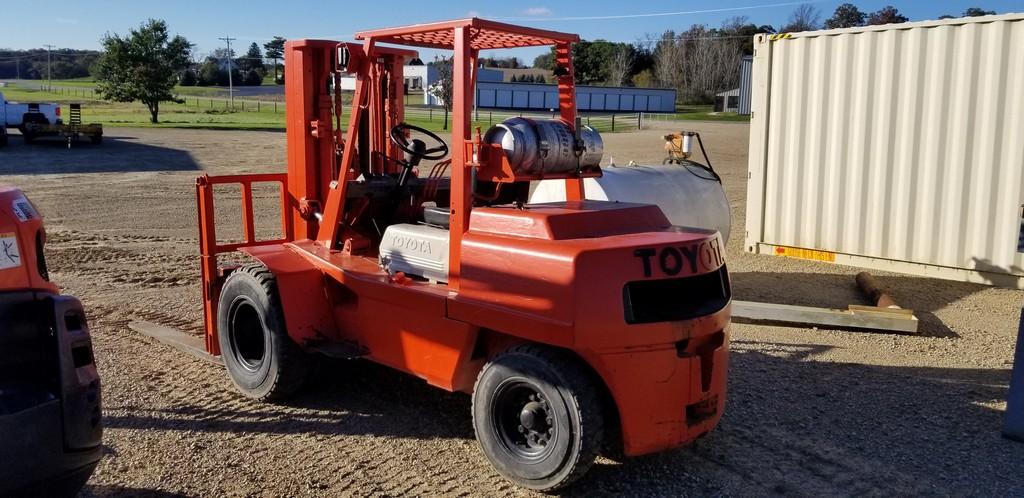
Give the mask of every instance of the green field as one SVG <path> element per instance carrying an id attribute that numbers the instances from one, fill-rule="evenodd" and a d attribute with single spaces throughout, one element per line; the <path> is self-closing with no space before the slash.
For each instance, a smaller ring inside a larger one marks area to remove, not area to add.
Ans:
<path id="1" fill-rule="evenodd" d="M 253 105 L 246 105 L 245 110 L 241 110 L 240 103 L 236 101 L 236 110 L 227 109 L 225 103 L 217 100 L 211 101 L 187 99 L 185 104 L 180 104 L 165 102 L 161 104 L 158 124 L 149 123 L 149 110 L 140 103 L 121 103 L 105 101 L 92 96 L 88 93 L 84 96 L 69 95 L 57 91 L 51 92 L 36 90 L 27 90 L 14 86 L 2 89 L 7 100 L 30 102 L 54 102 L 66 104 L 75 102 L 82 103 L 82 120 L 87 123 L 100 123 L 107 126 L 186 128 L 259 129 L 284 129 L 284 112 L 283 105 L 277 105 L 277 113 L 272 106 L 262 106 L 258 112 Z"/>
<path id="2" fill-rule="evenodd" d="M 83 122 L 117 127 L 197 128 L 230 129 L 283 130 L 285 126 L 284 103 L 260 102 L 236 98 L 233 110 L 226 100 L 217 97 L 180 93 L 185 102 L 180 104 L 167 102 L 161 103 L 158 125 L 150 123 L 148 110 L 140 103 L 121 103 L 105 101 L 96 97 L 89 89 L 93 82 L 86 80 L 61 80 L 58 85 L 69 88 L 48 91 L 20 88 L 16 85 L 3 88 L 6 99 L 13 101 L 33 102 L 82 103 Z M 678 113 L 653 117 L 656 121 L 675 120 L 748 121 L 749 117 L 728 113 L 712 113 L 710 107 L 687 107 Z M 583 118 L 601 132 L 636 130 L 636 114 L 619 114 L 613 131 L 609 115 L 594 115 Z M 410 107 L 406 119 L 407 123 L 435 131 L 443 131 L 444 111 L 435 109 L 427 118 L 426 108 Z M 485 129 L 493 122 L 515 114 L 514 112 L 482 112 L 472 126 Z M 200 87 L 187 87 L 194 91 L 217 91 L 213 89 Z"/>
<path id="3" fill-rule="evenodd" d="M 750 120 L 749 116 L 728 112 L 717 113 L 713 111 L 713 106 L 709 105 L 677 105 L 677 113 L 665 116 L 670 120 L 686 120 L 709 121 L 746 122 Z"/>
<path id="4" fill-rule="evenodd" d="M 95 80 L 89 77 L 82 77 L 84 78 L 57 80 L 52 80 L 49 84 L 53 88 L 55 93 L 59 93 L 58 89 L 65 88 L 89 90 L 93 90 L 96 85 Z M 196 86 L 179 86 L 174 87 L 177 94 L 184 96 L 194 96 L 219 97 L 226 91 L 220 88 Z M 45 87 L 47 84 L 46 80 L 32 81 L 40 87 Z"/>

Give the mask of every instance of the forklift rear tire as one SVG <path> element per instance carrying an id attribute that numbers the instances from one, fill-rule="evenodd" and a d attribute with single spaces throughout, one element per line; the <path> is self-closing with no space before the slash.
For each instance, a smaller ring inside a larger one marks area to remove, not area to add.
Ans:
<path id="1" fill-rule="evenodd" d="M 567 353 L 538 345 L 525 345 L 512 348 L 498 355 L 485 365 L 478 377 L 473 393 L 472 410 L 475 434 L 484 454 L 499 473 L 517 484 L 537 491 L 550 492 L 566 487 L 586 473 L 592 465 L 602 446 L 604 416 L 597 386 L 593 375 L 579 359 Z"/>
<path id="2" fill-rule="evenodd" d="M 230 274 L 222 287 L 218 311 L 218 334 L 224 363 L 233 382 L 245 396 L 261 401 L 271 401 L 284 399 L 301 388 L 316 364 L 316 356 L 305 352 L 288 336 L 275 278 L 272 272 L 263 265 L 249 265 L 239 268 Z"/>

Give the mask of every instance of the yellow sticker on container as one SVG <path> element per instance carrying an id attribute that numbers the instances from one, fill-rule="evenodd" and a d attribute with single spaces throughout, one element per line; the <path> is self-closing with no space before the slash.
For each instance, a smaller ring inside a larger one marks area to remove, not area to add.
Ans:
<path id="1" fill-rule="evenodd" d="M 775 246 L 775 255 L 803 259 L 828 262 L 835 262 L 835 252 L 782 246 Z"/>

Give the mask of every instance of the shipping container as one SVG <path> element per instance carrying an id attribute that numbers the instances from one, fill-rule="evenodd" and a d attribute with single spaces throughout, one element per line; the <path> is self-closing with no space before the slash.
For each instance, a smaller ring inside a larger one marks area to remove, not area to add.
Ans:
<path id="1" fill-rule="evenodd" d="M 755 36 L 745 249 L 749 252 L 815 259 L 868 268 L 1023 288 L 1024 260 L 1017 248 L 1021 240 L 1024 155 L 1024 14 L 1011 14 L 836 30 Z"/>

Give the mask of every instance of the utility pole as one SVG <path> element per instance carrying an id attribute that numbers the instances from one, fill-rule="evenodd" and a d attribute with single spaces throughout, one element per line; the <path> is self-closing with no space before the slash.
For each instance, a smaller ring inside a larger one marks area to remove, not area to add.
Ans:
<path id="1" fill-rule="evenodd" d="M 233 112 L 234 109 L 233 102 L 233 79 L 232 77 L 233 69 L 232 65 L 233 63 L 232 59 L 231 44 L 232 41 L 236 40 L 236 38 L 226 37 L 221 37 L 218 39 L 225 41 L 227 46 L 228 69 L 229 83 L 229 96 L 230 106 Z"/>
<path id="2" fill-rule="evenodd" d="M 43 46 L 47 48 L 47 83 L 48 91 L 52 91 L 51 68 L 51 51 L 54 46 L 48 44 Z"/>

